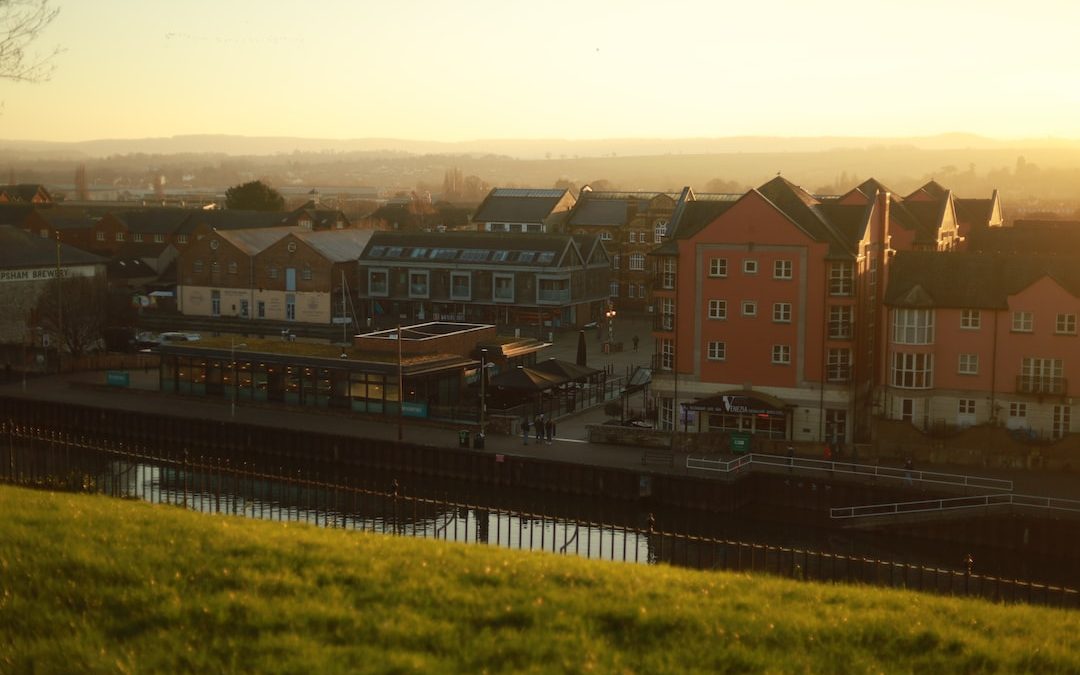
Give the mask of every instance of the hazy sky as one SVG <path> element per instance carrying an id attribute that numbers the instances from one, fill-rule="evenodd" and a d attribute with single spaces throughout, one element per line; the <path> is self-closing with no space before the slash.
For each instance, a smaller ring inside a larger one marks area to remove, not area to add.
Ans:
<path id="1" fill-rule="evenodd" d="M 835 0 L 813 2 L 730 0 L 642 2 L 615 0 L 525 2 L 477 0 L 187 0 L 169 3 L 143 0 L 53 0 L 62 10 L 39 44 L 64 46 L 51 81 L 34 85 L 0 83 L 0 139 L 78 140 L 214 133 L 342 138 L 385 137 L 451 141 L 484 138 L 586 138 L 760 135 L 920 135 L 963 130 L 1003 138 L 1060 136 L 1080 139 L 1080 3 L 1073 0 L 910 0 L 900 3 Z"/>

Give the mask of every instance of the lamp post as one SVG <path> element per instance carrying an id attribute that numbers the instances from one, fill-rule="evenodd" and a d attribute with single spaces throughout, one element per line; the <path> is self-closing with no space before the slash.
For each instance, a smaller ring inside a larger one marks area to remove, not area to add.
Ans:
<path id="1" fill-rule="evenodd" d="M 237 347 L 247 347 L 246 343 L 241 343 L 237 344 L 232 336 L 230 344 L 230 361 L 233 372 L 233 388 L 230 403 L 230 417 L 235 418 L 239 385 L 237 378 L 237 368 L 235 358 L 235 351 Z"/>
<path id="2" fill-rule="evenodd" d="M 485 429 L 486 405 L 486 364 L 487 348 L 481 348 L 480 388 L 480 433 L 483 434 Z"/>
<path id="3" fill-rule="evenodd" d="M 614 338 L 614 329 L 613 325 L 614 319 L 617 313 L 613 307 L 609 305 L 609 307 L 605 313 L 608 327 L 608 342 L 613 344 Z"/>

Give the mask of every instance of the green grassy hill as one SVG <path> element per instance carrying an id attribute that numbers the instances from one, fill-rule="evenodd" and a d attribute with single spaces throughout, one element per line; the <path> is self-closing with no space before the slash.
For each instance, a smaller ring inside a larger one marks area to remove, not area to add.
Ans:
<path id="1" fill-rule="evenodd" d="M 595 561 L 198 514 L 171 507 L 98 497 L 0 488 L 0 672 L 280 672 L 317 673 L 371 671 L 478 672 L 484 671 L 593 672 L 1080 672 L 1080 613 L 1026 606 L 1007 606 L 882 589 L 809 584 L 772 578 Z"/>

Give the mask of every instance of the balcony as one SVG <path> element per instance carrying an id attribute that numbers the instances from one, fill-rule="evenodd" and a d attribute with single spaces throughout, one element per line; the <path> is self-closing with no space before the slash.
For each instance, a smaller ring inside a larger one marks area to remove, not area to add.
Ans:
<path id="1" fill-rule="evenodd" d="M 653 316 L 653 332 L 670 332 L 675 330 L 675 314 L 659 314 Z"/>
<path id="2" fill-rule="evenodd" d="M 1022 375 L 1016 377 L 1016 393 L 1024 394 L 1047 395 L 1058 395 L 1062 396 L 1067 395 L 1067 379 L 1059 377 L 1036 376 Z"/>

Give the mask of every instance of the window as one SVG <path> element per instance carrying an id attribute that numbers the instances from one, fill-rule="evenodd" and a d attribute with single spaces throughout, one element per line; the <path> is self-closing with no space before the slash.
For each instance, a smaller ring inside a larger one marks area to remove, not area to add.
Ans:
<path id="1" fill-rule="evenodd" d="M 960 354 L 959 356 L 958 373 L 964 375 L 978 375 L 978 354 Z"/>
<path id="2" fill-rule="evenodd" d="M 849 296 L 853 294 L 853 278 L 854 270 L 853 263 L 850 262 L 832 263 L 829 269 L 829 294 L 835 296 Z"/>
<path id="3" fill-rule="evenodd" d="M 708 309 L 708 319 L 726 319 L 727 315 L 727 309 L 726 300 L 710 299 Z"/>
<path id="4" fill-rule="evenodd" d="M 774 271 L 773 275 L 775 279 L 791 279 L 793 275 L 793 268 L 792 261 L 788 260 L 776 260 L 774 263 Z"/>
<path id="5" fill-rule="evenodd" d="M 932 309 L 896 309 L 893 316 L 893 341 L 898 344 L 932 344 L 934 340 L 934 315 Z"/>
<path id="6" fill-rule="evenodd" d="M 831 442 L 836 443 L 846 439 L 846 410 L 838 409 L 827 409 L 825 412 L 825 426 L 826 436 Z"/>
<path id="7" fill-rule="evenodd" d="M 143 241 L 143 237 L 142 233 L 135 233 L 133 236 L 133 241 L 136 243 L 142 243 Z"/>
<path id="8" fill-rule="evenodd" d="M 668 221 L 657 221 L 654 226 L 654 243 L 661 244 L 665 235 L 666 237 Z"/>
<path id="9" fill-rule="evenodd" d="M 1076 335 L 1076 314 L 1070 313 L 1064 313 L 1062 314 L 1057 314 L 1055 324 L 1055 332 L 1058 334 Z"/>
<path id="10" fill-rule="evenodd" d="M 196 259 L 193 264 L 193 272 L 197 274 L 201 274 L 204 270 L 204 262 L 200 259 Z"/>
<path id="11" fill-rule="evenodd" d="M 125 240 L 125 233 L 121 231 L 119 231 L 115 233 L 115 241 L 118 242 L 124 242 Z"/>
<path id="12" fill-rule="evenodd" d="M 305 265 L 303 269 L 301 274 L 302 280 L 307 281 L 311 281 L 313 277 L 313 271 L 311 267 Z"/>
<path id="13" fill-rule="evenodd" d="M 785 365 L 790 364 L 790 345 L 772 345 L 772 364 Z"/>
<path id="14" fill-rule="evenodd" d="M 750 317 L 756 317 L 757 313 L 757 306 L 756 301 L 743 301 L 741 305 L 741 312 L 743 316 Z"/>
<path id="15" fill-rule="evenodd" d="M 727 258 L 714 258 L 710 260 L 709 277 L 727 277 Z"/>
<path id="16" fill-rule="evenodd" d="M 1066 405 L 1055 405 L 1053 409 L 1052 434 L 1052 438 L 1057 439 L 1065 438 L 1063 437 L 1071 431 L 1071 407 Z"/>
<path id="17" fill-rule="evenodd" d="M 924 389 L 933 387 L 933 355 L 926 353 L 905 353 L 899 352 L 893 354 L 892 385 L 899 388 Z"/>
<path id="18" fill-rule="evenodd" d="M 227 270 L 228 274 L 237 274 L 238 270 L 238 264 L 234 261 L 230 261 L 227 265 Z"/>
<path id="19" fill-rule="evenodd" d="M 451 299 L 456 300 L 471 300 L 471 274 L 467 272 L 451 272 Z"/>
<path id="20" fill-rule="evenodd" d="M 832 348 L 828 350 L 827 359 L 827 380 L 830 382 L 846 382 L 850 380 L 851 372 L 851 353 L 849 349 L 845 348 Z"/>
<path id="21" fill-rule="evenodd" d="M 671 370 L 674 365 L 674 341 L 669 339 L 661 339 L 660 342 L 660 357 L 661 355 L 660 364 L 662 370 Z"/>
<path id="22" fill-rule="evenodd" d="M 672 298 L 659 298 L 660 318 L 660 330 L 670 331 L 674 329 L 674 320 L 675 316 L 674 301 Z"/>
<path id="23" fill-rule="evenodd" d="M 609 287 L 609 296 L 613 298 L 619 297 L 620 288 L 620 284 L 616 281 L 611 281 Z"/>
<path id="24" fill-rule="evenodd" d="M 428 249 L 423 247 L 416 247 L 411 250 L 410 257 L 413 258 L 426 258 L 428 254 Z"/>
<path id="25" fill-rule="evenodd" d="M 219 261 L 212 261 L 210 270 L 212 275 L 218 275 L 220 271 Z"/>
<path id="26" fill-rule="evenodd" d="M 663 259 L 662 266 L 662 288 L 667 289 L 674 289 L 676 276 L 676 259 L 669 257 Z"/>
<path id="27" fill-rule="evenodd" d="M 256 316 L 261 319 L 266 317 L 265 305 L 265 301 L 257 301 L 256 312 L 257 312 Z"/>
<path id="28" fill-rule="evenodd" d="M 43 228 L 39 230 L 39 234 L 41 238 L 49 238 L 49 231 L 47 228 Z"/>
<path id="29" fill-rule="evenodd" d="M 1020 402 L 1011 402 L 1009 406 L 1009 417 L 1014 418 L 1027 418 L 1027 404 Z"/>
<path id="30" fill-rule="evenodd" d="M 1033 332 L 1033 312 L 1017 311 L 1012 314 L 1012 331 L 1017 332 Z"/>
<path id="31" fill-rule="evenodd" d="M 828 339 L 841 340 L 851 339 L 853 330 L 853 307 L 846 305 L 832 305 L 829 308 Z"/>
<path id="32" fill-rule="evenodd" d="M 182 244 L 186 244 L 188 240 L 188 236 L 185 234 L 177 234 L 176 239 L 177 243 Z"/>
<path id="33" fill-rule="evenodd" d="M 620 269 L 621 255 L 615 253 L 612 258 L 612 267 L 616 270 Z"/>
<path id="34" fill-rule="evenodd" d="M 1025 357 L 1022 361 L 1022 373 L 1019 379 L 1017 390 L 1023 393 L 1048 394 L 1062 394 L 1065 390 L 1065 381 L 1063 377 L 1063 359 Z"/>
<path id="35" fill-rule="evenodd" d="M 779 323 L 791 323 L 791 303 L 773 303 L 773 321 Z"/>
<path id="36" fill-rule="evenodd" d="M 493 274 L 493 300 L 499 302 L 513 302 L 515 299 L 514 284 L 514 279 L 513 275 L 507 275 Z"/>
<path id="37" fill-rule="evenodd" d="M 641 271 L 645 269 L 645 255 L 640 253 L 633 253 L 630 257 L 630 264 L 629 269 L 635 271 Z"/>
<path id="38" fill-rule="evenodd" d="M 608 231 L 603 231 L 600 233 L 600 237 L 601 241 L 611 241 L 612 239 L 612 234 Z"/>
<path id="39" fill-rule="evenodd" d="M 409 273 L 409 297 L 418 298 L 424 298 L 428 297 L 429 291 L 429 273 L 426 271 L 413 271 Z"/>
<path id="40" fill-rule="evenodd" d="M 975 415 L 975 399 L 958 399 L 958 414 L 963 415 Z"/>
<path id="41" fill-rule="evenodd" d="M 646 288 L 646 284 L 642 283 L 641 282 L 638 286 L 639 290 L 639 297 L 644 298 L 648 297 L 647 296 Z"/>
<path id="42" fill-rule="evenodd" d="M 721 341 L 710 341 L 708 344 L 708 360 L 725 360 L 726 356 L 726 343 Z"/>
<path id="43" fill-rule="evenodd" d="M 165 241 L 165 235 L 163 234 L 155 234 L 154 237 L 154 243 L 164 243 Z"/>
<path id="44" fill-rule="evenodd" d="M 979 310 L 969 309 L 961 310 L 960 325 L 962 329 L 979 329 L 981 325 L 981 315 Z"/>
<path id="45" fill-rule="evenodd" d="M 632 283 L 628 283 L 628 292 L 627 294 L 629 298 L 636 298 L 636 285 Z"/>
<path id="46" fill-rule="evenodd" d="M 103 242 L 105 241 L 106 237 L 104 232 L 98 231 L 95 236 L 96 240 L 96 241 Z"/>
<path id="47" fill-rule="evenodd" d="M 637 239 L 637 233 L 634 231 L 630 231 L 629 234 L 629 242 L 632 243 L 636 243 Z"/>
<path id="48" fill-rule="evenodd" d="M 743 261 L 743 272 L 746 274 L 756 274 L 758 270 L 757 261 L 752 259 L 747 259 Z"/>
<path id="49" fill-rule="evenodd" d="M 277 266 L 271 265 L 267 270 L 267 277 L 273 280 L 278 278 L 279 270 Z"/>

